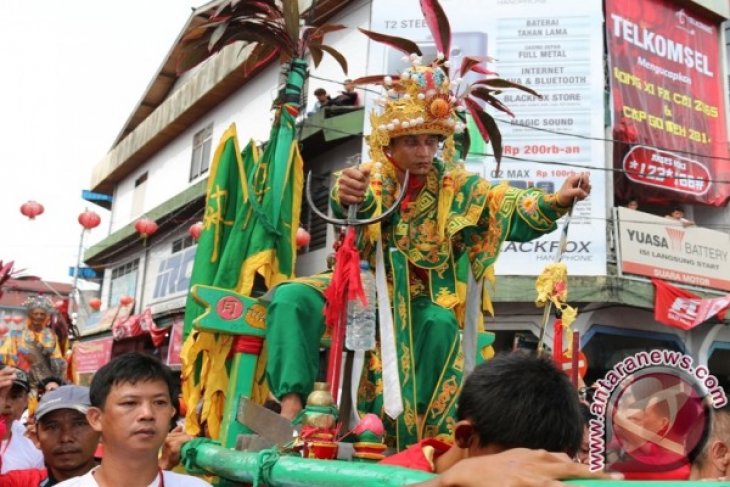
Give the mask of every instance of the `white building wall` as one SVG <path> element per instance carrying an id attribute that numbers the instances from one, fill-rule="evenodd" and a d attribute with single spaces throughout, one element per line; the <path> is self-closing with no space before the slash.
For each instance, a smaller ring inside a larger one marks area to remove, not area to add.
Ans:
<path id="1" fill-rule="evenodd" d="M 221 104 L 213 109 L 119 183 L 115 189 L 110 232 L 116 231 L 143 215 L 132 213 L 135 180 L 148 171 L 142 214 L 150 210 L 183 191 L 199 180 L 189 181 L 190 165 L 194 134 L 213 122 L 211 159 L 218 141 L 231 122 L 236 124 L 241 149 L 252 139 L 259 141 L 267 141 L 272 120 L 271 105 L 277 94 L 278 66 L 272 65 L 260 73 Z M 346 24 L 350 27 L 346 31 L 334 33 L 326 37 L 327 43 L 341 51 L 349 63 L 349 73 L 344 75 L 336 62 L 327 54 L 317 70 L 312 66 L 310 70 L 312 75 L 334 81 L 309 80 L 309 104 L 314 105 L 312 93 L 316 87 L 323 86 L 334 95 L 341 87 L 340 82 L 347 77 L 354 78 L 365 74 L 367 38 L 356 30 L 356 26 L 367 27 L 369 23 L 370 1 L 356 3 L 330 22 Z"/>
<path id="2" fill-rule="evenodd" d="M 362 144 L 362 140 L 358 138 L 337 147 L 307 161 L 310 166 L 316 168 L 316 173 L 321 174 L 332 173 L 343 168 L 348 157 L 360 154 Z M 328 225 L 327 238 L 325 247 L 298 256 L 297 261 L 296 272 L 297 276 L 307 276 L 322 272 L 327 269 L 326 260 L 327 256 L 333 252 L 333 246 L 336 236 L 332 225 Z"/>

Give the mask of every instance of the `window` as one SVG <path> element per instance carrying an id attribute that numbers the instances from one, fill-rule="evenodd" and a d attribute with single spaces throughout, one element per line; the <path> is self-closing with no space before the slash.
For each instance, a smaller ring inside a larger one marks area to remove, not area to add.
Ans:
<path id="1" fill-rule="evenodd" d="M 117 267 L 112 270 L 109 303 L 109 307 L 118 306 L 119 298 L 123 295 L 135 296 L 136 292 L 137 277 L 138 273 L 139 259 L 135 260 Z"/>
<path id="2" fill-rule="evenodd" d="M 190 181 L 192 181 L 207 172 L 210 164 L 210 156 L 211 150 L 213 125 L 211 124 L 206 127 L 194 135 L 193 140 L 193 146 L 191 162 Z"/>
<path id="3" fill-rule="evenodd" d="M 135 218 L 144 212 L 144 204 L 146 184 L 148 177 L 148 172 L 145 172 L 135 179 L 131 212 L 131 218 Z"/>
<path id="4" fill-rule="evenodd" d="M 193 246 L 197 244 L 191 236 L 186 236 L 172 242 L 172 249 L 171 253 L 176 253 Z"/>
<path id="5" fill-rule="evenodd" d="M 300 226 L 304 228 L 310 233 L 311 237 L 309 245 L 300 249 L 300 253 L 305 253 L 325 248 L 327 239 L 327 231 L 328 223 L 321 219 L 311 210 L 305 195 L 303 193 L 301 209 Z M 330 186 L 329 188 L 330 174 L 320 175 L 312 174 L 312 198 L 318 210 L 324 214 L 328 213 L 329 198 Z"/>

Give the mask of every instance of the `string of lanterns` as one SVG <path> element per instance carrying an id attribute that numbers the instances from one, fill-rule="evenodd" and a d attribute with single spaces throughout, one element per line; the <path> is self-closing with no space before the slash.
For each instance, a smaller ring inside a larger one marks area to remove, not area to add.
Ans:
<path id="1" fill-rule="evenodd" d="M 135 221 L 134 228 L 144 242 L 158 231 L 159 227 L 155 221 L 149 218 L 143 217 Z M 102 218 L 95 212 L 88 209 L 81 213 L 76 218 L 85 231 L 91 230 L 99 226 Z M 31 220 L 44 213 L 45 209 L 43 205 L 33 200 L 29 200 L 20 207 L 20 213 Z M 305 228 L 299 227 L 295 236 L 295 243 L 298 248 L 305 247 L 311 242 L 311 235 Z M 188 227 L 188 233 L 195 241 L 199 240 L 204 229 L 203 223 L 199 221 Z M 87 304 L 94 311 L 98 311 L 103 304 L 100 298 L 91 298 Z M 2 320 L 8 324 L 13 321 L 19 325 L 24 318 L 20 316 L 5 315 Z M 119 302 L 123 306 L 130 305 L 134 298 L 125 295 L 120 297 Z M 8 326 L 0 322 L 0 337 L 8 332 Z"/>

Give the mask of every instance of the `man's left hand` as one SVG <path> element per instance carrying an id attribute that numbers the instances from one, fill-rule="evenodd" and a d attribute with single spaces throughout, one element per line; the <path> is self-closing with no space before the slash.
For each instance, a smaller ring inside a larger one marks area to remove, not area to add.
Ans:
<path id="1" fill-rule="evenodd" d="M 586 172 L 582 172 L 568 177 L 565 181 L 557 194 L 559 206 L 567 207 L 571 206 L 576 202 L 583 200 L 589 195 L 591 190 L 590 179 L 590 173 Z"/>

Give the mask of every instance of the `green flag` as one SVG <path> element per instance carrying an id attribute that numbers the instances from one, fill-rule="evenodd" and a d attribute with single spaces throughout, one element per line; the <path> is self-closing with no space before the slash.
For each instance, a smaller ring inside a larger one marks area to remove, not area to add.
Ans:
<path id="1" fill-rule="evenodd" d="M 251 296 L 257 274 L 261 277 L 267 289 L 283 281 L 294 277 L 296 258 L 295 238 L 299 223 L 303 181 L 303 163 L 295 137 L 298 93 L 304 78 L 301 68 L 290 72 L 286 101 L 279 109 L 269 140 L 263 154 L 252 140 L 240 154 L 234 124 L 225 132 L 214 155 L 209 178 L 204 219 L 190 282 L 192 286 L 201 284 Z M 206 311 L 191 295 L 186 304 L 184 333 L 186 337 L 181 353 L 184 401 L 192 409 L 202 404 L 201 415 L 189 414 L 186 418 L 186 432 L 195 435 L 199 434 L 202 423 L 206 423 L 210 437 L 218 438 L 228 382 L 227 360 L 233 341 L 230 335 L 193 330 L 194 321 Z"/>
<path id="2" fill-rule="evenodd" d="M 267 289 L 285 280 L 293 278 L 295 273 L 296 253 L 295 238 L 300 219 L 300 211 L 303 183 L 303 162 L 300 156 L 297 143 L 293 139 L 295 127 L 295 118 L 287 111 L 282 108 L 279 124 L 272 132 L 270 141 L 261 156 L 252 142 L 244 151 L 243 156 L 246 166 L 255 168 L 249 173 L 250 187 L 249 208 L 238 216 L 243 218 L 238 222 L 242 227 L 250 229 L 244 260 L 240 269 L 240 277 L 235 290 L 241 294 L 250 295 L 257 273 L 263 280 Z M 277 159 L 282 146 L 286 148 L 284 159 Z M 281 178 L 277 192 L 273 183 L 277 177 Z M 287 132 L 292 135 L 282 137 L 281 132 Z M 278 220 L 273 219 L 278 212 Z"/>
<path id="3" fill-rule="evenodd" d="M 246 171 L 240 154 L 235 124 L 232 124 L 222 136 L 213 158 L 209 175 L 205 209 L 203 221 L 203 230 L 198 240 L 196 254 L 190 282 L 194 284 L 205 284 L 231 288 L 235 287 L 238 275 L 238 267 L 231 268 L 227 259 L 223 258 L 226 248 L 237 246 L 244 234 L 233 226 L 237 215 L 245 207 L 245 201 L 248 197 Z M 193 320 L 204 311 L 194 299 L 188 299 L 186 304 L 184 334 L 185 338 L 191 332 Z"/>

